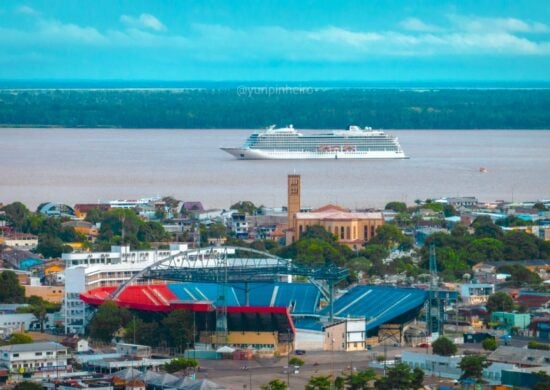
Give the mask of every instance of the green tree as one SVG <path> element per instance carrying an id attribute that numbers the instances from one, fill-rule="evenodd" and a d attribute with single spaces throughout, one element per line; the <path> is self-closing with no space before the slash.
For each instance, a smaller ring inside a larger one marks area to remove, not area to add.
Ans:
<path id="1" fill-rule="evenodd" d="M 492 238 L 480 238 L 474 240 L 468 244 L 466 250 L 468 254 L 468 259 L 470 264 L 474 264 L 487 261 L 498 261 L 503 259 L 503 254 L 504 244 L 500 240 Z"/>
<path id="2" fill-rule="evenodd" d="M 539 380 L 535 383 L 532 389 L 535 390 L 546 390 L 550 389 L 550 376 L 546 372 L 541 370 L 541 371 L 535 373 Z"/>
<path id="3" fill-rule="evenodd" d="M 69 246 L 64 244 L 62 240 L 59 237 L 43 234 L 39 236 L 39 242 L 35 250 L 38 253 L 42 254 L 46 258 L 57 258 L 61 257 L 62 253 L 70 253 L 73 249 Z"/>
<path id="4" fill-rule="evenodd" d="M 3 207 L 2 210 L 5 214 L 9 223 L 14 226 L 17 231 L 20 231 L 24 224 L 26 218 L 29 216 L 30 212 L 24 204 L 20 202 L 14 202 Z"/>
<path id="5" fill-rule="evenodd" d="M 278 379 L 274 379 L 272 380 L 266 384 L 260 386 L 260 390 L 284 390 L 288 389 L 286 383 Z"/>
<path id="6" fill-rule="evenodd" d="M 168 344 L 173 346 L 178 347 L 182 350 L 186 349 L 188 344 L 193 344 L 193 317 L 189 311 L 180 309 L 170 312 L 162 321 L 162 326 L 167 330 L 166 335 Z"/>
<path id="7" fill-rule="evenodd" d="M 113 301 L 107 301 L 99 306 L 89 325 L 89 329 L 90 335 L 93 339 L 105 342 L 110 342 L 116 332 L 130 321 L 131 315 L 127 309 L 118 307 Z"/>
<path id="8" fill-rule="evenodd" d="M 490 217 L 485 216 L 481 216 L 476 218 L 472 224 L 472 227 L 474 227 L 474 235 L 478 238 L 487 238 L 502 239 L 503 235 L 501 228 L 492 221 Z"/>
<path id="9" fill-rule="evenodd" d="M 14 387 L 14 390 L 42 390 L 42 386 L 40 384 L 28 381 L 24 381 L 19 383 Z"/>
<path id="10" fill-rule="evenodd" d="M 379 244 L 383 245 L 387 248 L 390 249 L 396 246 L 399 246 L 406 242 L 408 238 L 404 236 L 401 230 L 397 225 L 387 223 L 377 228 L 375 237 L 371 241 L 371 243 Z"/>
<path id="11" fill-rule="evenodd" d="M 25 289 L 20 284 L 16 274 L 12 271 L 4 271 L 0 273 L 0 303 L 23 303 L 25 300 Z"/>
<path id="12" fill-rule="evenodd" d="M 473 379 L 479 382 L 481 380 L 484 368 L 486 368 L 490 365 L 487 361 L 485 356 L 477 355 L 471 355 L 467 356 L 464 356 L 460 362 L 459 367 L 462 371 L 461 379 Z"/>
<path id="13" fill-rule="evenodd" d="M 459 214 L 453 205 L 447 204 L 443 206 L 443 213 L 445 217 L 447 217 L 458 216 Z"/>
<path id="14" fill-rule="evenodd" d="M 497 292 L 497 293 L 490 295 L 486 304 L 486 307 L 489 314 L 493 312 L 500 311 L 509 312 L 513 310 L 514 304 L 512 298 L 507 294 L 503 292 Z"/>
<path id="15" fill-rule="evenodd" d="M 305 362 L 301 359 L 297 357 L 293 357 L 289 360 L 289 364 L 292 366 L 303 366 Z"/>
<path id="16" fill-rule="evenodd" d="M 393 201 L 388 203 L 387 203 L 385 207 L 385 210 L 390 210 L 394 211 L 398 213 L 403 213 L 407 212 L 407 205 L 403 202 Z"/>
<path id="17" fill-rule="evenodd" d="M 11 345 L 16 344 L 28 344 L 33 342 L 33 338 L 28 335 L 21 333 L 13 333 L 9 338 L 7 343 Z"/>
<path id="18" fill-rule="evenodd" d="M 347 384 L 349 389 L 354 390 L 361 390 L 368 389 L 370 382 L 376 379 L 376 372 L 372 369 L 366 369 L 368 370 L 358 371 L 359 372 L 349 374 L 345 379 L 346 384 Z"/>
<path id="19" fill-rule="evenodd" d="M 533 206 L 532 208 L 535 210 L 540 211 L 546 211 L 549 209 L 541 202 L 536 202 Z"/>
<path id="20" fill-rule="evenodd" d="M 133 317 L 131 321 L 124 327 L 124 339 L 126 342 L 152 346 L 156 346 L 159 345 L 162 336 L 160 327 L 158 322 L 152 321 L 146 322 L 137 317 Z"/>
<path id="21" fill-rule="evenodd" d="M 194 368 L 198 366 L 198 364 L 197 360 L 190 358 L 177 358 L 172 360 L 164 365 L 165 370 L 169 373 L 173 373 L 179 371 L 186 370 L 190 368 Z"/>
<path id="22" fill-rule="evenodd" d="M 449 339 L 445 337 L 441 336 L 436 340 L 432 344 L 432 349 L 433 353 L 438 355 L 445 356 L 453 356 L 457 351 L 457 346 Z"/>
<path id="23" fill-rule="evenodd" d="M 232 210 L 236 210 L 240 213 L 244 213 L 249 215 L 253 215 L 257 213 L 258 209 L 251 201 L 241 201 L 231 205 L 230 209 Z"/>
<path id="24" fill-rule="evenodd" d="M 305 387 L 305 390 L 331 390 L 332 386 L 332 378 L 331 374 L 326 376 L 312 376 L 308 382 Z"/>
<path id="25" fill-rule="evenodd" d="M 208 227 L 208 237 L 211 238 L 219 239 L 223 238 L 227 236 L 227 227 L 222 223 L 214 223 Z"/>
<path id="26" fill-rule="evenodd" d="M 384 390 L 392 390 L 396 389 L 401 390 L 410 390 L 412 386 L 413 380 L 418 380 L 418 378 L 414 376 L 412 370 L 407 364 L 403 363 L 398 363 L 393 367 L 387 370 L 387 375 L 384 377 L 378 379 L 375 383 L 375 389 Z"/>
<path id="27" fill-rule="evenodd" d="M 522 265 L 516 264 L 503 266 L 498 268 L 498 272 L 507 273 L 511 275 L 509 281 L 509 283 L 514 287 L 522 287 L 525 285 L 532 285 L 536 286 L 542 284 L 542 279 L 535 273 L 531 271 L 526 267 Z"/>
<path id="28" fill-rule="evenodd" d="M 86 214 L 85 220 L 89 222 L 94 224 L 102 222 L 105 218 L 107 212 L 99 208 L 91 208 Z"/>
<path id="29" fill-rule="evenodd" d="M 483 349 L 489 351 L 493 351 L 497 349 L 497 343 L 495 339 L 491 337 L 490 337 L 483 340 L 482 345 Z"/>
<path id="30" fill-rule="evenodd" d="M 425 374 L 423 370 L 417 367 L 413 369 L 411 381 L 411 387 L 414 389 L 424 388 L 423 387 L 424 378 Z"/>
<path id="31" fill-rule="evenodd" d="M 512 231 L 506 233 L 503 238 L 504 250 L 503 248 L 505 260 L 509 260 L 516 261 L 530 259 L 537 259 L 541 257 L 540 248 L 542 240 L 532 234 L 521 231 Z"/>

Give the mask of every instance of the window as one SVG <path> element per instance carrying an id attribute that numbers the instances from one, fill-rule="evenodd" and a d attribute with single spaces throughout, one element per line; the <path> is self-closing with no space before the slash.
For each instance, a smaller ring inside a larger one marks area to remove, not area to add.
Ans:
<path id="1" fill-rule="evenodd" d="M 19 357 L 19 353 L 15 353 L 12 355 L 15 359 L 15 357 Z"/>
<path id="2" fill-rule="evenodd" d="M 35 356 L 42 356 L 42 352 L 35 352 Z"/>

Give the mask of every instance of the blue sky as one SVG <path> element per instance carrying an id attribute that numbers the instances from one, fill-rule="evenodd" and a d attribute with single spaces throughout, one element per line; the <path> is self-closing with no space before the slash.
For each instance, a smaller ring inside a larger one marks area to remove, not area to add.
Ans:
<path id="1" fill-rule="evenodd" d="M 319 80 L 398 81 L 434 80 L 452 81 L 471 80 L 550 81 L 550 0 L 407 1 L 390 0 L 336 1 L 260 1 L 129 0 L 125 1 L 105 0 L 86 1 L 66 0 L 4 1 L 0 1 L 0 79 L 195 80 L 250 80 L 305 81 Z"/>

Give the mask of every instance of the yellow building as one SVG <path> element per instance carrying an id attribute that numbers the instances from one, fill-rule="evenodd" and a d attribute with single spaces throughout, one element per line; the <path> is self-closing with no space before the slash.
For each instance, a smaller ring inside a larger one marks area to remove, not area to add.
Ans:
<path id="1" fill-rule="evenodd" d="M 54 303 L 61 303 L 63 299 L 64 295 L 64 286 L 39 286 L 25 285 L 25 296 L 27 297 L 34 296 L 38 296 L 49 302 Z"/>
<path id="2" fill-rule="evenodd" d="M 360 247 L 375 236 L 377 228 L 385 223 L 382 212 L 353 212 L 338 206 L 332 205 L 328 205 L 321 208 L 306 213 L 300 212 L 295 214 L 294 223 L 294 235 L 296 240 L 300 239 L 308 226 L 320 225 L 329 232 L 335 235 L 340 243 L 347 245 L 355 249 Z"/>

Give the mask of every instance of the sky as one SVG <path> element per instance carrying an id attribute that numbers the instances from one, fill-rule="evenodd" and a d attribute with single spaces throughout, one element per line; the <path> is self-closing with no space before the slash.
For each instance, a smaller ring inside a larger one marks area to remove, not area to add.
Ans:
<path id="1" fill-rule="evenodd" d="M 146 80 L 217 81 L 430 81 L 550 81 L 550 0 L 478 0 L 474 1 L 350 0 L 329 1 L 291 0 L 229 0 L 223 1 L 161 0 L 38 0 L 30 1 L 0 0 L 0 80 Z"/>

